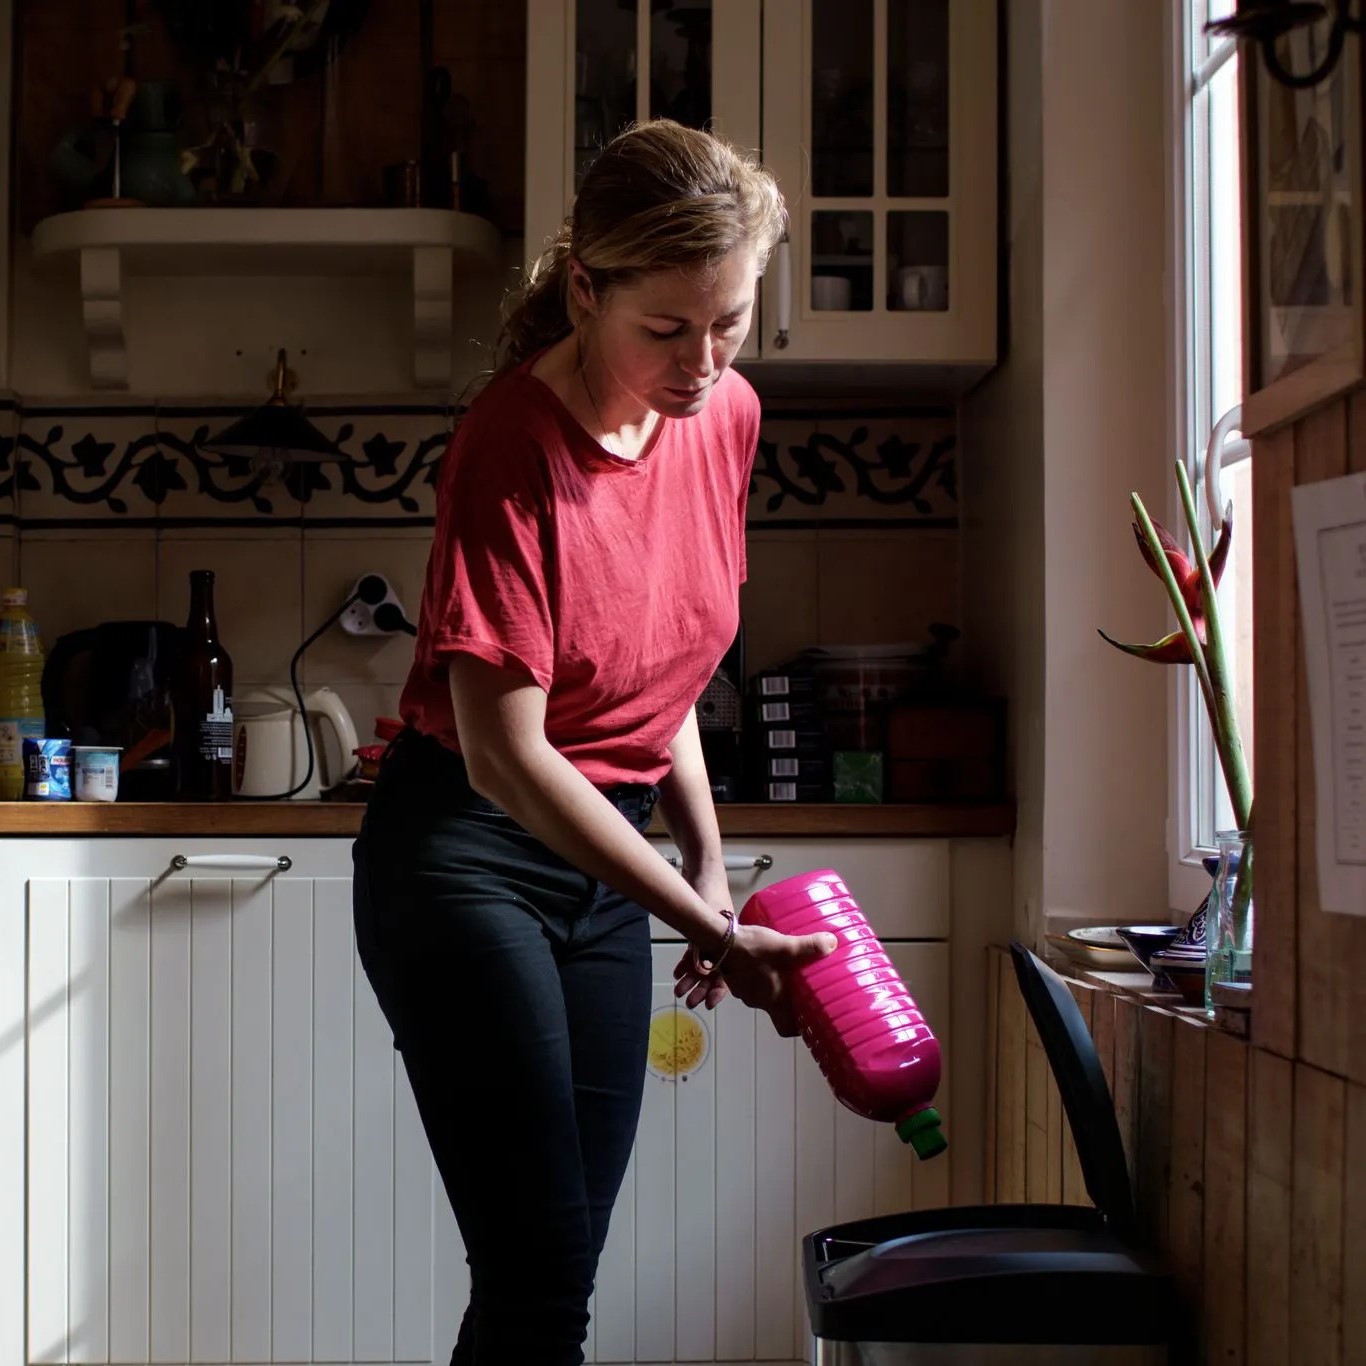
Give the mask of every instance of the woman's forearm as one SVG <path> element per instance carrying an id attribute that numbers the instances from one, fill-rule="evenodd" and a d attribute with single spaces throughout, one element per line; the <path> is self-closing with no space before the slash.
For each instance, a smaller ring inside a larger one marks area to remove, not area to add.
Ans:
<path id="1" fill-rule="evenodd" d="M 720 944 L 727 924 L 624 818 L 611 802 L 547 741 L 516 745 L 481 745 L 477 761 L 469 766 L 474 787 L 505 810 L 525 829 L 574 866 L 640 904 L 706 953 Z"/>
<path id="2" fill-rule="evenodd" d="M 673 767 L 660 781 L 660 813 L 681 856 L 686 873 L 691 877 L 699 877 L 722 867 L 721 838 L 700 738 L 695 709 L 689 709 L 688 716 L 670 747 Z"/>

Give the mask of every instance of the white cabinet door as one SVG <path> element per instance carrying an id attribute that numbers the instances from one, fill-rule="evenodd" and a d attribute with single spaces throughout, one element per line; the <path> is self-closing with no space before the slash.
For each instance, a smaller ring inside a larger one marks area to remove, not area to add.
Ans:
<path id="1" fill-rule="evenodd" d="M 33 841 L 7 851 L 3 961 L 18 929 L 12 911 L 17 891 L 27 940 L 28 1362 L 435 1362 L 448 1356 L 466 1289 L 463 1255 L 391 1037 L 354 954 L 347 840 L 272 842 L 260 871 L 212 865 L 173 870 L 171 855 L 251 850 L 256 841 Z M 279 853 L 293 857 L 288 873 L 269 867 Z"/>
<path id="2" fill-rule="evenodd" d="M 7 841 L 0 867 L 0 1170 L 27 1171 L 27 1235 L 24 1182 L 0 1181 L 0 1363 L 433 1363 L 447 1360 L 469 1290 L 462 1247 L 387 1029 L 353 953 L 348 841 L 115 840 Z M 655 945 L 655 1054 L 638 1138 L 601 1265 L 586 1355 L 594 1362 L 800 1362 L 807 1339 L 797 1261 L 800 1235 L 833 1220 L 947 1204 L 952 1154 L 921 1165 L 890 1131 L 840 1108 L 801 1043 L 777 1038 L 767 1020 L 730 1001 L 713 1014 L 679 1011 L 671 992 L 678 941 Z M 804 867 L 835 866 L 852 882 L 930 1024 L 948 1047 L 947 845 L 937 841 L 766 841 L 773 868 L 736 872 L 736 894 Z M 170 867 L 173 854 L 263 854 L 266 868 Z M 675 1034 L 698 1045 L 695 1055 L 666 1046 Z M 286 873 L 268 866 L 281 853 L 293 860 Z"/>
<path id="3" fill-rule="evenodd" d="M 778 177 L 790 211 L 788 259 L 775 261 L 764 280 L 761 355 L 766 360 L 903 361 L 983 370 L 996 359 L 996 0 L 766 0 L 763 30 L 763 148 L 765 161 Z M 779 339 L 779 318 L 791 318 L 784 337 Z"/>
<path id="4" fill-rule="evenodd" d="M 728 999 L 714 1012 L 683 1010 L 671 994 L 676 945 L 656 944 L 651 1061 L 640 1128 L 599 1270 L 589 1360 L 597 1362 L 805 1362 L 808 1334 L 798 1265 L 801 1235 L 833 1222 L 948 1204 L 950 1154 L 921 1164 L 888 1126 L 862 1119 L 838 1104 L 803 1043 L 777 1037 L 767 1018 Z M 940 1038 L 948 1020 L 948 945 L 887 942 L 887 951 Z M 944 1122 L 952 1146 L 952 1113 Z"/>
<path id="5" fill-rule="evenodd" d="M 737 913 L 751 894 L 779 880 L 811 870 L 831 869 L 840 874 L 875 932 L 884 939 L 946 940 L 950 930 L 951 893 L 950 889 L 951 843 L 947 840 L 924 840 L 839 838 L 825 839 L 765 836 L 727 839 L 724 845 L 730 888 Z M 677 931 L 652 918 L 652 937 L 658 940 L 681 940 Z M 662 838 L 655 843 L 663 856 L 677 863 L 677 849 Z"/>

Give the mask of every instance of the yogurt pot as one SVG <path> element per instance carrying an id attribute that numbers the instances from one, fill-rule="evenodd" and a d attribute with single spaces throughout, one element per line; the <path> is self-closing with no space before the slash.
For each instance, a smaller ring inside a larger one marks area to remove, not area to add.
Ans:
<path id="1" fill-rule="evenodd" d="M 58 801 L 71 800 L 71 746 L 69 740 L 61 738 L 41 738 L 25 737 L 22 742 L 22 752 L 25 780 L 24 796 L 29 800 Z"/>
<path id="2" fill-rule="evenodd" d="M 73 795 L 77 801 L 98 801 L 113 802 L 118 796 L 120 747 L 104 746 L 73 746 Z"/>

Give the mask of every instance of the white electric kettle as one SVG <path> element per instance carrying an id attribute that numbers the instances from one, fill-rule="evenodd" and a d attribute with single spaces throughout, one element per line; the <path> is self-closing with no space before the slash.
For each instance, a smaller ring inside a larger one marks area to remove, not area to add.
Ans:
<path id="1" fill-rule="evenodd" d="M 234 797 L 251 798 L 278 797 L 301 783 L 309 762 L 303 722 L 293 690 L 287 687 L 250 689 L 234 697 L 232 788 Z M 313 771 L 308 783 L 292 795 L 297 799 L 316 800 L 324 789 L 332 787 L 354 774 L 356 762 L 352 752 L 359 744 L 352 718 L 337 694 L 330 688 L 320 687 L 304 694 L 314 749 Z"/>

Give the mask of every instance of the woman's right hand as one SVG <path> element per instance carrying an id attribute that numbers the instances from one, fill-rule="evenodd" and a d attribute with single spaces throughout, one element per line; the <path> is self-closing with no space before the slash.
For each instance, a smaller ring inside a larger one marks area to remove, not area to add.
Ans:
<path id="1" fill-rule="evenodd" d="M 762 926 L 739 924 L 720 971 L 731 994 L 750 1008 L 766 1010 L 780 1036 L 792 1037 L 799 1033 L 791 999 L 791 974 L 793 970 L 824 957 L 837 947 L 837 939 L 830 933 L 790 936 Z M 685 971 L 679 974 L 675 989 L 677 995 L 686 995 L 700 984 L 694 974 Z"/>

